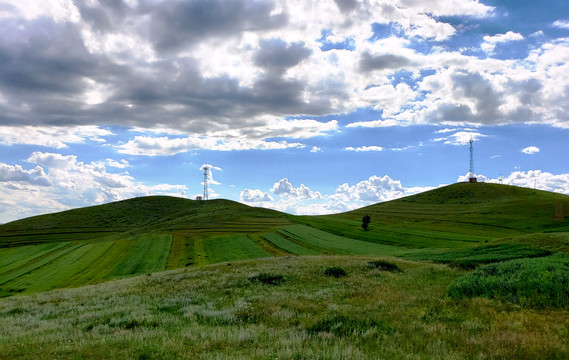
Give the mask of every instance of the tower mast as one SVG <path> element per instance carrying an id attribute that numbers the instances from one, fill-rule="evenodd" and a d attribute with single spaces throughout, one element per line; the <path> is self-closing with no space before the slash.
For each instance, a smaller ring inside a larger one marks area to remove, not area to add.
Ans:
<path id="1" fill-rule="evenodd" d="M 204 189 L 203 200 L 208 200 L 208 184 L 209 172 L 209 168 L 208 166 L 204 166 L 203 168 L 204 180 Z"/>
<path id="2" fill-rule="evenodd" d="M 473 143 L 474 141 L 472 137 L 471 136 L 470 143 L 470 164 L 469 177 L 469 181 L 470 183 L 474 183 L 477 182 L 477 179 L 474 174 L 474 169 L 473 150 Z"/>

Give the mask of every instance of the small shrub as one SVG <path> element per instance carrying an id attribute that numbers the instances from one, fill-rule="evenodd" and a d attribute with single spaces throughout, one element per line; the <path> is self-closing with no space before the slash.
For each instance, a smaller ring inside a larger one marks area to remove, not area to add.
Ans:
<path id="1" fill-rule="evenodd" d="M 338 278 L 343 277 L 347 275 L 346 271 L 340 267 L 335 266 L 327 268 L 324 272 L 324 275 L 333 277 Z"/>
<path id="2" fill-rule="evenodd" d="M 261 283 L 267 285 L 279 285 L 285 281 L 284 277 L 281 275 L 275 275 L 264 273 L 262 273 L 258 275 L 250 278 L 251 281 L 255 283 Z"/>
<path id="3" fill-rule="evenodd" d="M 397 272 L 401 272 L 400 268 L 395 264 L 385 261 L 381 260 L 378 260 L 374 261 L 370 261 L 366 264 L 370 267 L 383 271 Z"/>
<path id="4" fill-rule="evenodd" d="M 478 261 L 467 259 L 457 259 L 459 260 L 451 261 L 448 265 L 449 267 L 454 268 L 458 268 L 464 270 L 472 270 L 476 269 L 476 268 L 479 263 Z"/>

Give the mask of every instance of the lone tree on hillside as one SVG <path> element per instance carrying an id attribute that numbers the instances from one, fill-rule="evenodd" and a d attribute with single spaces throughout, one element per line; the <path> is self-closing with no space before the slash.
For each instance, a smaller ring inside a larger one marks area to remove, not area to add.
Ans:
<path id="1" fill-rule="evenodd" d="M 364 215 L 362 218 L 362 227 L 366 232 L 368 229 L 369 224 L 371 221 L 370 216 L 368 215 Z"/>

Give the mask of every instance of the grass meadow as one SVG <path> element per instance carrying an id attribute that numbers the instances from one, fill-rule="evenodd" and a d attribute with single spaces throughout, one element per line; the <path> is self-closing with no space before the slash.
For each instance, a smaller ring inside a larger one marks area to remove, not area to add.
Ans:
<path id="1" fill-rule="evenodd" d="M 489 298 L 457 298 L 448 295 L 448 288 L 468 272 L 443 265 L 386 258 L 355 256 L 305 256 L 234 262 L 175 270 L 73 289 L 64 289 L 27 296 L 17 296 L 0 300 L 0 358 L 13 359 L 243 359 L 416 359 L 431 358 L 446 359 L 491 358 L 495 359 L 550 358 L 569 358 L 569 310 L 560 308 L 537 309 Z M 341 268 L 347 275 L 338 277 L 326 275 L 329 268 Z M 385 271 L 385 263 L 397 266 L 400 271 Z M 283 280 L 272 283 L 257 280 L 277 277 Z"/>

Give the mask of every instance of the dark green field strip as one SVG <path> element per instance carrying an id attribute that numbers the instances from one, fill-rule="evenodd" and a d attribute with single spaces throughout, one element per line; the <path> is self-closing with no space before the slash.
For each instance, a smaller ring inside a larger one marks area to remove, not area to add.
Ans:
<path id="1" fill-rule="evenodd" d="M 251 240 L 244 234 L 232 234 L 234 235 L 208 237 L 202 239 L 203 247 L 209 263 L 215 263 L 229 261 L 269 257 L 273 256 Z"/>
<path id="2" fill-rule="evenodd" d="M 77 244 L 69 243 L 65 243 L 50 252 L 39 257 L 31 258 L 29 261 L 8 273 L 4 273 L 0 278 L 0 286 L 1 286 L 19 277 L 27 275 L 44 266 L 48 266 L 59 258 L 72 251 L 84 245 L 81 243 Z"/>
<path id="3" fill-rule="evenodd" d="M 10 235 L 0 235 L 0 248 L 4 248 L 28 245 L 34 245 L 52 242 L 82 241 L 95 240 L 101 239 L 115 234 L 119 234 L 121 232 L 114 230 L 105 231 L 87 231 L 86 232 L 80 231 L 57 232 L 37 233 L 36 234 L 30 233 L 26 234 L 24 233 L 17 235 L 14 234 Z"/>
<path id="4" fill-rule="evenodd" d="M 129 242 L 129 247 L 126 251 L 128 255 L 123 258 L 121 262 L 116 265 L 113 270 L 109 273 L 108 277 L 117 277 L 135 274 L 150 273 L 165 270 L 168 257 L 172 242 L 172 236 L 169 234 L 146 234 L 137 237 Z"/>
<path id="5" fill-rule="evenodd" d="M 167 228 L 176 231 L 182 231 L 188 233 L 201 233 L 206 232 L 227 233 L 251 233 L 268 231 L 281 226 L 290 224 L 290 222 L 276 221 L 278 222 L 224 222 L 208 223 L 202 224 L 203 223 L 194 224 L 177 224 Z"/>
<path id="6" fill-rule="evenodd" d="M 5 273 L 13 271 L 24 265 L 32 260 L 43 256 L 55 250 L 67 245 L 66 243 L 47 243 L 49 244 L 33 245 L 2 249 L 0 252 L 0 277 Z"/>
<path id="7" fill-rule="evenodd" d="M 285 236 L 293 239 L 301 244 L 306 244 L 310 247 L 316 247 L 321 249 L 325 252 L 332 252 L 337 254 L 380 255 L 390 255 L 402 252 L 404 250 L 399 247 L 374 243 L 352 239 L 328 233 L 324 231 L 313 228 L 303 225 L 290 225 L 282 228 L 279 232 Z"/>
<path id="8" fill-rule="evenodd" d="M 73 250 L 69 251 L 55 259 L 51 262 L 35 269 L 24 276 L 15 279 L 6 285 L 7 286 L 16 289 L 28 289 L 34 292 L 40 292 L 58 288 L 65 287 L 69 282 L 69 278 L 89 265 L 89 263 L 84 261 L 85 256 L 90 253 L 94 244 L 88 244 L 82 243 L 76 245 Z"/>
<path id="9" fill-rule="evenodd" d="M 317 251 L 297 244 L 274 233 L 270 233 L 263 235 L 264 239 L 271 243 L 275 246 L 292 254 L 299 255 L 320 255 L 321 253 Z"/>

